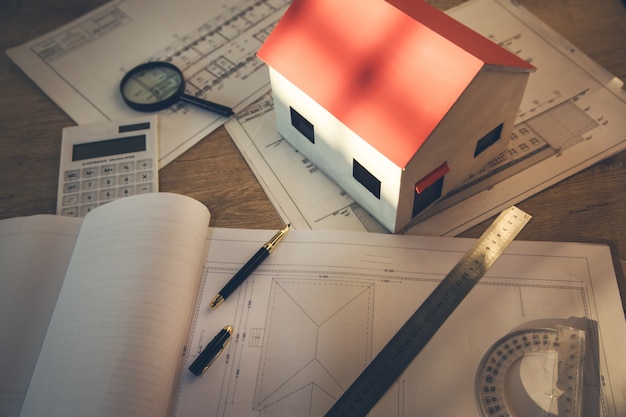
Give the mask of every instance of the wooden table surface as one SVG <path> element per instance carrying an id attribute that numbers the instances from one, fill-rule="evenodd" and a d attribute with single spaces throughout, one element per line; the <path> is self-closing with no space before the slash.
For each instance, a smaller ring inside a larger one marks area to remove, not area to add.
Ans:
<path id="1" fill-rule="evenodd" d="M 0 54 L 0 218 L 55 212 L 61 128 L 76 124 L 57 106 L 4 54 Z M 610 246 L 623 300 L 626 301 L 626 281 L 623 276 L 626 265 L 626 152 L 622 152 L 583 171 L 518 204 L 521 209 L 534 217 L 518 239 L 602 243 Z M 224 128 L 220 128 L 160 171 L 160 190 L 190 195 L 207 205 L 212 214 L 211 226 L 278 229 L 282 221 Z M 626 81 L 626 8 L 620 0 L 516 0 L 577 46 L 618 78 Z M 102 4 L 105 0 L 0 0 L 0 49 L 5 50 L 51 31 Z M 460 4 L 464 0 L 430 0 L 431 4 L 444 9 Z M 478 237 L 487 227 L 489 220 L 465 232 L 461 236 Z"/>

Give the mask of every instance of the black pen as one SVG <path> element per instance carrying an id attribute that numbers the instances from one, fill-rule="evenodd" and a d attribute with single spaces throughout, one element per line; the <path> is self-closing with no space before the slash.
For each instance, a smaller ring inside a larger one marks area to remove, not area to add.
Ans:
<path id="1" fill-rule="evenodd" d="M 210 303 L 210 308 L 213 309 L 217 308 L 229 295 L 233 293 L 238 286 L 264 261 L 286 235 L 289 230 L 290 226 L 289 224 L 278 232 L 254 254 L 250 260 L 241 268 L 215 296 Z"/>
<path id="2" fill-rule="evenodd" d="M 218 357 L 230 340 L 233 330 L 233 326 L 226 326 L 210 341 L 200 354 L 188 368 L 194 375 L 198 376 L 205 372 L 209 367 Z"/>

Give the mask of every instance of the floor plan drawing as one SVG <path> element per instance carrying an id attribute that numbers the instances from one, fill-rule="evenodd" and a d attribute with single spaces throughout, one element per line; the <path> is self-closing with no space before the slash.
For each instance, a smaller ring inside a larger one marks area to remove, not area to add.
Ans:
<path id="1" fill-rule="evenodd" d="M 354 281 L 305 280 L 273 279 L 264 339 L 261 355 L 261 360 L 254 399 L 254 409 L 274 415 L 283 415 L 295 405 L 307 404 L 301 400 L 303 396 L 309 399 L 310 408 L 319 412 L 329 407 L 371 359 L 371 343 L 374 284 Z M 286 346 L 275 334 L 297 334 L 299 338 Z M 355 347 L 349 354 L 337 356 L 336 352 L 346 345 Z M 318 292 L 325 298 L 321 304 L 317 298 L 311 295 Z M 287 362 L 283 361 L 286 354 L 293 358 Z"/>
<path id="2" fill-rule="evenodd" d="M 323 416 L 372 359 L 443 278 L 469 246 L 470 240 L 455 239 L 438 241 L 420 237 L 364 233 L 349 233 L 338 240 L 333 232 L 298 233 L 295 229 L 273 255 L 218 309 L 208 311 L 207 302 L 239 266 L 234 248 L 247 247 L 239 239 L 219 242 L 219 249 L 209 254 L 203 298 L 198 311 L 188 362 L 192 361 L 213 333 L 228 323 L 235 328 L 233 339 L 219 358 L 201 378 L 185 373 L 175 416 L 211 415 L 229 417 Z M 586 407 L 584 415 L 619 416 L 615 387 L 626 384 L 621 376 L 614 376 L 609 385 L 609 362 L 615 361 L 617 337 L 606 328 L 607 303 L 599 302 L 600 290 L 596 274 L 604 274 L 587 246 L 572 245 L 566 252 L 549 243 L 537 249 L 538 242 L 514 242 L 464 300 L 370 413 L 374 417 L 423 415 L 429 417 L 456 415 L 480 415 L 476 399 L 476 374 L 482 358 L 494 343 L 510 333 L 531 328 L 575 327 L 587 333 L 583 391 Z M 553 363 L 547 352 L 539 365 L 534 357 L 524 358 L 507 378 L 529 391 L 511 393 L 518 402 L 533 398 L 549 410 L 556 407 L 550 398 L 531 389 Z M 268 237 L 262 236 L 247 245 L 251 251 Z M 448 399 L 453 391 L 454 401 Z"/>

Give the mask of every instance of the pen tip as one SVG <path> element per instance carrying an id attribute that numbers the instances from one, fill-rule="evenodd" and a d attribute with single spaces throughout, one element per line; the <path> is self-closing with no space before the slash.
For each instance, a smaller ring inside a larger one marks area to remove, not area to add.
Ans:
<path id="1" fill-rule="evenodd" d="M 214 309 L 218 307 L 224 300 L 224 298 L 219 294 L 217 294 L 212 300 L 209 305 L 210 309 Z"/>

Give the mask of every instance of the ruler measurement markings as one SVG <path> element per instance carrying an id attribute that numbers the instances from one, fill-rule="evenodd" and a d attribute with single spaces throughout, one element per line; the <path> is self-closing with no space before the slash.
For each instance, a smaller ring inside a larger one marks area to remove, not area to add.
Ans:
<path id="1" fill-rule="evenodd" d="M 514 206 L 502 212 L 427 298 L 344 393 L 326 415 L 326 417 L 342 417 L 367 414 L 428 342 L 449 316 L 530 219 L 529 215 Z"/>

